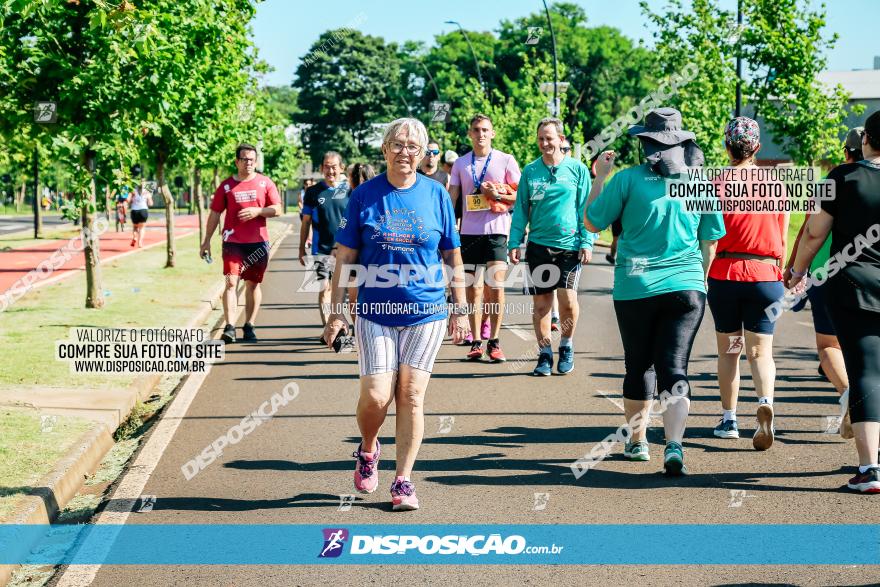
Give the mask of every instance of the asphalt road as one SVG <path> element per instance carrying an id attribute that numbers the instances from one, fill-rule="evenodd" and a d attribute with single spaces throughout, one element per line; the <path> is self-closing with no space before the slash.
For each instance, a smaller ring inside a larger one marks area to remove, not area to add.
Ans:
<path id="1" fill-rule="evenodd" d="M 464 348 L 443 344 L 426 400 L 426 434 L 414 475 L 422 510 L 392 514 L 387 489 L 393 474 L 393 416 L 384 424 L 380 489 L 372 496 L 358 496 L 351 510 L 339 511 L 340 495 L 354 493 L 351 480 L 358 435 L 354 414 L 357 392 L 356 356 L 331 353 L 314 342 L 320 331 L 314 293 L 296 293 L 304 277 L 293 236 L 284 242 L 266 275 L 257 344 L 236 344 L 227 350 L 226 360 L 212 369 L 142 491 L 157 498 L 153 511 L 133 514 L 128 521 L 145 524 L 322 524 L 329 525 L 427 523 L 622 524 L 874 523 L 880 516 L 880 499 L 847 493 L 843 488 L 855 465 L 854 446 L 825 431 L 828 417 L 837 414 L 837 399 L 831 385 L 818 377 L 809 311 L 782 317 L 775 348 L 778 368 L 776 443 L 768 452 L 756 453 L 751 445 L 756 399 L 745 362 L 739 417 L 743 439 L 721 440 L 711 435 L 720 413 L 715 377 L 713 323 L 707 310 L 691 359 L 692 409 L 684 446 L 691 475 L 673 480 L 661 475 L 662 428 L 650 430 L 652 462 L 628 463 L 617 453 L 576 482 L 568 466 L 622 423 L 620 388 L 623 375 L 622 350 L 610 296 L 612 270 L 598 253 L 581 277 L 581 320 L 575 337 L 576 369 L 571 375 L 537 379 L 530 376 L 532 361 L 518 371 L 511 364 L 463 363 Z M 93 585 L 287 585 L 380 583 L 506 585 L 522 584 L 595 585 L 642 582 L 658 585 L 796 584 L 800 585 L 873 584 L 880 578 L 875 568 L 847 566 L 449 566 L 326 567 L 316 566 L 191 566 L 181 567 L 103 566 L 97 573 Z M 188 482 L 179 467 L 291 380 L 301 386 L 298 398 Z M 510 315 L 501 341 L 510 360 L 530 353 L 533 342 L 518 336 L 531 330 L 529 313 Z M 649 544 L 633 534 L 632 549 L 689 548 L 689 544 Z M 508 302 L 528 304 L 528 299 L 510 289 Z M 536 493 L 546 494 L 546 508 L 536 509 Z"/>
<path id="2" fill-rule="evenodd" d="M 0 235 L 12 234 L 29 230 L 32 236 L 34 223 L 32 216 L 0 216 Z M 42 220 L 44 228 L 59 228 L 66 225 L 72 226 L 72 224 L 58 216 L 52 215 L 43 215 Z"/>

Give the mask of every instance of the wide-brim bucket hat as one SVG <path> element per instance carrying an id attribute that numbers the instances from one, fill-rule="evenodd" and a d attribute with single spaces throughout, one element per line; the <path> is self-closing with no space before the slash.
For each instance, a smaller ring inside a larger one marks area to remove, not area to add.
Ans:
<path id="1" fill-rule="evenodd" d="M 650 111 L 646 116 L 644 125 L 634 125 L 627 131 L 630 136 L 646 137 L 665 145 L 676 145 L 688 140 L 695 140 L 696 136 L 692 132 L 683 130 L 681 113 L 677 109 L 665 107 Z"/>

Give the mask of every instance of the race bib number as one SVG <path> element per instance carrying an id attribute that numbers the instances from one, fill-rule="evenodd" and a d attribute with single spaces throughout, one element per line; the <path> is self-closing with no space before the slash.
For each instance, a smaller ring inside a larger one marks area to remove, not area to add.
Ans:
<path id="1" fill-rule="evenodd" d="M 478 211 L 485 211 L 490 210 L 489 200 L 481 193 L 476 193 L 467 196 L 467 211 L 471 212 Z"/>

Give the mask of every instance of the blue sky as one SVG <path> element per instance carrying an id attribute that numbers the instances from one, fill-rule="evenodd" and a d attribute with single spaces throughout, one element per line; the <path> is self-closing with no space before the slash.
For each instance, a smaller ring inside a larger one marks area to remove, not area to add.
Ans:
<path id="1" fill-rule="evenodd" d="M 264 79 L 268 85 L 289 85 L 300 59 L 323 31 L 359 21 L 359 29 L 368 34 L 380 36 L 389 41 L 420 40 L 430 44 L 435 35 L 455 29 L 453 25 L 443 24 L 447 20 L 458 20 L 466 29 L 495 30 L 502 19 L 512 20 L 543 8 L 540 0 L 446 0 L 426 2 L 331 0 L 325 5 L 295 0 L 265 0 L 259 6 L 254 24 L 254 37 L 262 58 L 276 69 Z M 831 70 L 867 69 L 873 67 L 873 57 L 880 54 L 880 36 L 876 32 L 876 24 L 880 18 L 880 0 L 828 0 L 827 4 L 828 24 L 826 30 L 840 35 L 835 48 L 828 54 L 828 65 Z M 640 12 L 638 0 L 574 0 L 586 9 L 590 25 L 607 25 L 615 27 L 631 38 L 651 42 L 651 32 Z M 737 0 L 720 0 L 723 8 L 735 10 Z M 665 1 L 649 0 L 653 8 L 665 6 Z"/>

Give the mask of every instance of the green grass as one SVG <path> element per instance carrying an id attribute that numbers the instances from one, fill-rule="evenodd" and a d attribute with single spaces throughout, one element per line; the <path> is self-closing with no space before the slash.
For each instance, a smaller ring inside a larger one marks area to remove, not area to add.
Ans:
<path id="1" fill-rule="evenodd" d="M 71 374 L 67 362 L 55 360 L 55 341 L 68 339 L 70 327 L 136 328 L 141 327 L 183 327 L 223 279 L 218 241 L 213 242 L 214 264 L 208 265 L 198 257 L 198 235 L 194 234 L 177 240 L 177 268 L 165 269 L 165 246 L 161 245 L 102 265 L 105 306 L 101 309 L 84 309 L 86 288 L 84 272 L 40 288 L 22 297 L 0 315 L 0 386 L 38 385 L 48 387 L 120 388 L 131 383 L 135 377 L 80 374 Z M 279 234 L 281 223 L 269 221 L 271 235 Z"/>
<path id="2" fill-rule="evenodd" d="M 35 483 L 52 470 L 56 463 L 86 431 L 96 426 L 91 422 L 73 417 L 57 416 L 52 427 L 43 431 L 39 412 L 33 409 L 18 407 L 0 407 L 0 519 L 10 514 L 18 501 Z"/>
<path id="3" fill-rule="evenodd" d="M 787 262 L 789 257 L 790 256 L 798 233 L 805 220 L 805 214 L 801 213 L 794 214 L 791 214 L 788 232 L 787 252 L 785 261 Z"/>

